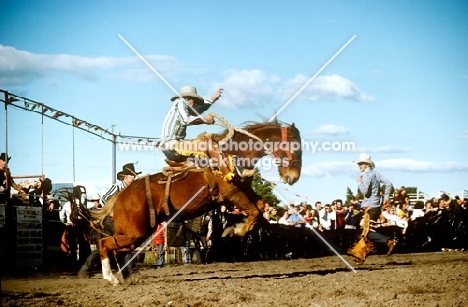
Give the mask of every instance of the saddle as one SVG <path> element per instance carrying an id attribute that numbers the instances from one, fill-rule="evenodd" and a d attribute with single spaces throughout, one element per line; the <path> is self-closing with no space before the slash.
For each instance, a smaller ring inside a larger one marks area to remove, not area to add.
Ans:
<path id="1" fill-rule="evenodd" d="M 169 166 L 164 167 L 162 171 L 163 175 L 167 177 L 163 180 L 159 180 L 158 183 L 166 185 L 164 199 L 164 208 L 166 215 L 169 215 L 168 200 L 169 199 L 171 183 L 175 181 L 183 180 L 188 176 L 189 172 L 203 172 L 205 181 L 208 186 L 211 196 L 213 200 L 222 200 L 219 190 L 215 182 L 212 171 L 209 167 L 200 168 L 189 162 L 177 162 L 166 159 L 165 161 Z"/>

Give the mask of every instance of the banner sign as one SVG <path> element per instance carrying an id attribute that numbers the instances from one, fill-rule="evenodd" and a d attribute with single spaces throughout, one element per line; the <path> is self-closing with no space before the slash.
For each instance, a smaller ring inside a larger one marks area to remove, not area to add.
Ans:
<path id="1" fill-rule="evenodd" d="M 16 210 L 17 220 L 17 267 L 23 267 L 38 266 L 42 265 L 43 246 L 42 223 L 42 208 L 34 207 L 18 206 Z"/>

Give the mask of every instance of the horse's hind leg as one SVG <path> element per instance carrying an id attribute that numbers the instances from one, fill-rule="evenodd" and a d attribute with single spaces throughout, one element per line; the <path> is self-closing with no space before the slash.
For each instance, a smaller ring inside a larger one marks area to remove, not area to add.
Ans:
<path id="1" fill-rule="evenodd" d="M 108 250 L 110 250 L 107 243 L 111 237 L 107 237 L 102 239 L 98 241 L 98 245 L 100 253 L 102 269 L 103 277 L 103 279 L 109 281 L 112 285 L 116 286 L 120 283 L 119 281 L 112 273 L 110 262 L 108 255 Z"/>
<path id="2" fill-rule="evenodd" d="M 137 238 L 130 237 L 124 236 L 113 236 L 107 237 L 102 239 L 98 242 L 100 253 L 102 265 L 103 278 L 109 281 L 112 285 L 116 285 L 120 283 L 118 279 L 112 274 L 112 272 L 108 255 L 108 251 L 116 251 L 120 249 L 128 247 L 131 248 L 133 247 L 133 243 L 135 242 Z"/>

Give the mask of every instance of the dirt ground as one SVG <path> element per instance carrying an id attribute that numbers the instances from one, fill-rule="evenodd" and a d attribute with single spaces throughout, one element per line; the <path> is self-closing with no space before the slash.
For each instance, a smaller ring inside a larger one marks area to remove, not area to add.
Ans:
<path id="1" fill-rule="evenodd" d="M 96 274 L 87 280 L 70 274 L 50 273 L 46 275 L 37 272 L 27 277 L 5 277 L 1 279 L 2 306 L 201 306 L 390 306 L 468 306 L 468 252 L 460 251 L 405 254 L 397 254 L 387 257 L 380 255 L 370 255 L 363 266 L 355 266 L 347 256 L 342 257 L 353 267 L 354 271 L 337 256 L 307 259 L 229 263 L 216 263 L 204 265 L 170 265 L 160 268 L 140 266 L 141 278 L 136 285 L 121 285 L 114 287 L 109 285 L 101 279 L 101 274 Z"/>

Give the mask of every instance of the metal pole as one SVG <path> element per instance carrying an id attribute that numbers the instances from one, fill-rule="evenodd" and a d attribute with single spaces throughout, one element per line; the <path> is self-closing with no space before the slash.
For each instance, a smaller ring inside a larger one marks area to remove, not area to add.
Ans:
<path id="1" fill-rule="evenodd" d="M 74 122 L 72 125 L 72 167 L 73 181 L 74 186 L 75 184 L 75 146 L 74 131 L 75 127 L 74 126 Z"/>
<path id="2" fill-rule="evenodd" d="M 7 158 L 8 156 L 8 133 L 7 114 L 7 106 L 9 102 L 9 96 L 7 91 L 5 91 L 4 94 L 5 98 L 4 113 L 4 118 L 5 136 L 5 154 Z M 6 160 L 6 167 L 8 167 L 8 157 Z"/>
<path id="3" fill-rule="evenodd" d="M 112 138 L 112 183 L 115 184 L 116 182 L 116 136 L 114 133 L 114 129 L 115 125 L 113 125 L 111 126 Z"/>
<path id="4" fill-rule="evenodd" d="M 41 173 L 44 174 L 44 112 L 42 112 L 41 118 Z"/>

